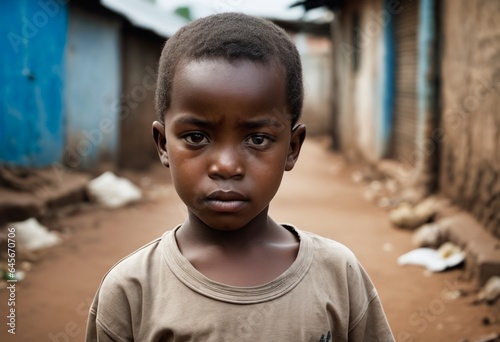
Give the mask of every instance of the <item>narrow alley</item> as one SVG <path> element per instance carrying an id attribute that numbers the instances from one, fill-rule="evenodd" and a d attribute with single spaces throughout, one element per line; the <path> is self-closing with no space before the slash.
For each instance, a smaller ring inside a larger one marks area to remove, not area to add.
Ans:
<path id="1" fill-rule="evenodd" d="M 480 337 L 500 330 L 498 306 L 472 305 L 473 295 L 454 296 L 457 292 L 464 294 L 469 285 L 458 280 L 463 271 L 459 269 L 431 274 L 416 266 L 397 266 L 397 257 L 412 249 L 410 232 L 391 227 L 386 211 L 363 199 L 363 184 L 355 184 L 350 177 L 357 166 L 345 164 L 341 156 L 328 151 L 328 139 L 312 138 L 307 139 L 297 166 L 294 170 L 286 174 L 280 190 L 271 205 L 271 215 L 276 221 L 292 223 L 298 227 L 336 240 L 346 245 L 355 252 L 377 287 L 397 341 L 474 341 Z M 15 336 L 7 335 L 7 329 L 0 329 L 0 341 L 83 341 L 88 307 L 103 275 L 118 260 L 182 221 L 185 214 L 183 206 L 169 182 L 167 171 L 157 164 L 150 172 L 129 176 L 140 184 L 147 195 L 147 199 L 135 205 L 115 210 L 108 210 L 92 207 L 62 219 L 56 223 L 62 227 L 64 243 L 43 252 L 33 264 L 24 281 L 17 283 L 17 327 Z M 1 289 L 0 300 L 3 304 L 7 301 L 7 291 Z"/>

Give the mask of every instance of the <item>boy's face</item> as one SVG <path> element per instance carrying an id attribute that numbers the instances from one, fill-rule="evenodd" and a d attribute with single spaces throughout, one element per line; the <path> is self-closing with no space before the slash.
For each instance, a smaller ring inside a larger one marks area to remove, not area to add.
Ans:
<path id="1" fill-rule="evenodd" d="M 165 115 L 165 125 L 155 121 L 153 128 L 155 139 L 162 163 L 170 168 L 172 180 L 178 194 L 187 206 L 189 211 L 210 227 L 220 230 L 236 230 L 246 225 L 267 207 L 278 190 L 284 171 L 292 169 L 297 159 L 305 133 L 305 126 L 298 124 L 292 132 L 291 118 L 286 105 L 284 72 L 271 63 L 257 63 L 246 60 L 231 62 L 221 59 L 190 61 L 176 71 L 173 82 L 170 107 Z"/>

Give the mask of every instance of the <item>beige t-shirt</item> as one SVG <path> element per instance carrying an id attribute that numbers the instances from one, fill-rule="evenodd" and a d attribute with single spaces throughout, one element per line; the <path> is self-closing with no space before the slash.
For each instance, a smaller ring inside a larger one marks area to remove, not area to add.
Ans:
<path id="1" fill-rule="evenodd" d="M 311 341 L 318 342 L 341 341 L 394 341 L 376 291 L 367 275 L 351 251 L 337 242 L 284 225 L 288 229 L 296 233 L 300 240 L 299 252 L 295 261 L 284 273 L 274 280 L 263 285 L 251 287 L 235 287 L 212 281 L 197 271 L 179 251 L 175 237 L 175 228 L 117 263 L 104 278 L 91 307 L 88 324 L 86 341 L 201 341 L 205 342 L 242 341 Z"/>

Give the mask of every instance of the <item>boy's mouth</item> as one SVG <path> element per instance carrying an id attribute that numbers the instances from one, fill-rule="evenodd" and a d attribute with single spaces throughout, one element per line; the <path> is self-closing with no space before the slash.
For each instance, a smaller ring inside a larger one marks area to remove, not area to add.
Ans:
<path id="1" fill-rule="evenodd" d="M 248 201 L 248 198 L 244 195 L 238 192 L 232 191 L 222 191 L 218 190 L 211 193 L 206 197 L 205 202 L 208 207 L 213 210 L 219 212 L 236 212 L 242 209 Z"/>

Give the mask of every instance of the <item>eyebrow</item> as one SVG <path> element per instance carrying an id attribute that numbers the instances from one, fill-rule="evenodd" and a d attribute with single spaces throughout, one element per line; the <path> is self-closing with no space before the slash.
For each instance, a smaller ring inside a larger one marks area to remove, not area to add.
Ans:
<path id="1" fill-rule="evenodd" d="M 247 130 L 258 129 L 264 127 L 270 127 L 268 126 L 277 127 L 283 125 L 280 121 L 272 118 L 263 118 L 265 119 L 260 119 L 244 121 L 238 124 L 239 128 L 245 129 Z"/>
<path id="2" fill-rule="evenodd" d="M 283 125 L 283 123 L 276 119 L 272 118 L 265 118 L 261 119 L 257 119 L 244 121 L 238 123 L 238 128 L 245 130 L 252 130 L 270 126 L 275 127 L 279 127 Z M 174 124 L 183 125 L 191 125 L 199 127 L 206 129 L 210 129 L 217 128 L 218 124 L 217 122 L 213 122 L 206 120 L 190 116 L 182 116 L 174 120 Z"/>
<path id="3" fill-rule="evenodd" d="M 180 124 L 180 125 L 184 124 L 188 125 L 192 125 L 204 128 L 212 128 L 216 126 L 216 123 L 212 123 L 212 122 L 194 117 L 188 116 L 183 116 L 174 120 L 174 124 Z"/>

